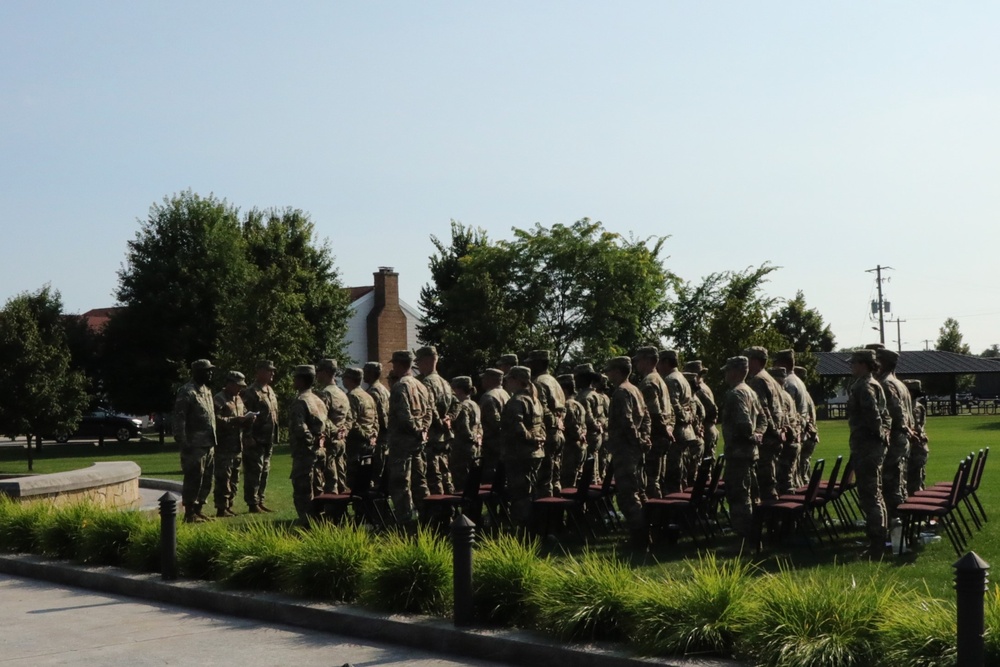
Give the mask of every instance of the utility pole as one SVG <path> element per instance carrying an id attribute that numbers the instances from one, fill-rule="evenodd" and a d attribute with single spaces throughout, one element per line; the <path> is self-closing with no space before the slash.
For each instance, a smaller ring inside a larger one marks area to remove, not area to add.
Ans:
<path id="1" fill-rule="evenodd" d="M 934 341 L 930 339 L 923 339 L 925 340 L 921 341 L 925 343 L 925 351 L 928 350 L 929 350 L 929 344 Z"/>
<path id="2" fill-rule="evenodd" d="M 879 321 L 880 343 L 884 345 L 885 341 L 884 323 L 885 303 L 883 298 L 882 285 L 883 280 L 882 275 L 882 270 L 891 270 L 892 267 L 877 265 L 878 267 L 865 271 L 869 273 L 876 272 L 876 279 L 878 295 L 878 299 L 877 304 L 873 304 L 873 311 L 877 307 Z"/>
<path id="3" fill-rule="evenodd" d="M 895 320 L 888 320 L 890 323 L 895 322 L 897 325 L 897 351 L 900 352 L 902 351 L 901 347 L 902 343 L 901 334 L 901 323 L 907 322 L 898 318 Z"/>

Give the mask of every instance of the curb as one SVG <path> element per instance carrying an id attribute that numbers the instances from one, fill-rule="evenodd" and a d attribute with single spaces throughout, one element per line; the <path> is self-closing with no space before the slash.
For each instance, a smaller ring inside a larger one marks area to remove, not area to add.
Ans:
<path id="1" fill-rule="evenodd" d="M 457 629 L 448 621 L 426 617 L 383 615 L 352 607 L 306 602 L 275 594 L 228 592 L 206 582 L 194 581 L 164 582 L 155 574 L 137 574 L 110 567 L 89 567 L 27 555 L 1 555 L 0 573 L 43 580 L 53 583 L 84 588 L 271 623 L 277 623 L 453 655 L 534 667 L 550 667 L 554 664 L 567 664 L 579 667 L 741 667 L 742 663 L 723 659 L 695 659 L 673 658 L 669 661 L 632 656 L 619 649 L 601 645 L 570 646 L 550 641 L 527 631 L 504 629 Z"/>

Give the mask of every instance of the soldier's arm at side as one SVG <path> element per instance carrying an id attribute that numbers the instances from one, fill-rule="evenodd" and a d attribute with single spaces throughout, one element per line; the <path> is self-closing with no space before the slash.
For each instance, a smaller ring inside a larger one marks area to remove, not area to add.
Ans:
<path id="1" fill-rule="evenodd" d="M 174 435 L 175 441 L 181 449 L 187 445 L 186 428 L 188 404 L 188 397 L 186 393 L 179 392 L 176 397 L 172 417 L 172 428 Z"/>
<path id="2" fill-rule="evenodd" d="M 523 402 L 513 397 L 505 405 L 502 415 L 502 430 L 514 439 L 522 442 L 533 441 L 533 435 L 525 423 L 525 407 Z"/>

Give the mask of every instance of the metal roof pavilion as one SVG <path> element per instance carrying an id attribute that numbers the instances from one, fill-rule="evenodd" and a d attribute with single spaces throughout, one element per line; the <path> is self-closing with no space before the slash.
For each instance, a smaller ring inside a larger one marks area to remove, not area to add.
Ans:
<path id="1" fill-rule="evenodd" d="M 929 350 L 925 351 L 902 351 L 900 355 L 895 374 L 901 376 L 954 375 L 992 373 L 1000 373 L 1000 358 L 987 358 L 944 351 Z M 820 352 L 816 354 L 818 360 L 817 371 L 822 376 L 837 377 L 850 375 L 849 352 Z"/>

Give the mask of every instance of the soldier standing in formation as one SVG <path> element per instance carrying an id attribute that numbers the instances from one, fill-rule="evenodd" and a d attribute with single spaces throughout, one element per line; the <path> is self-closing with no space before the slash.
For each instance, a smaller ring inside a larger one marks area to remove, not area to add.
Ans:
<path id="1" fill-rule="evenodd" d="M 693 388 L 693 394 L 702 404 L 705 414 L 702 426 L 704 445 L 703 456 L 714 456 L 719 434 L 717 426 L 719 419 L 719 411 L 714 398 L 714 394 L 708 384 L 703 381 L 702 377 L 706 371 L 701 360 L 693 360 L 684 365 L 685 374 L 690 373 L 694 375 Z"/>
<path id="2" fill-rule="evenodd" d="M 786 436 L 782 429 L 782 424 L 784 420 L 779 385 L 765 369 L 768 358 L 768 351 L 762 347 L 756 346 L 744 350 L 743 354 L 748 360 L 748 378 L 746 382 L 757 395 L 768 425 L 759 448 L 759 458 L 757 468 L 757 479 L 760 498 L 764 500 L 770 500 L 778 497 L 778 462 Z"/>
<path id="3" fill-rule="evenodd" d="M 695 438 L 696 446 L 692 448 L 692 454 L 689 459 L 690 463 L 687 467 L 687 486 L 693 486 L 698 468 L 705 454 L 704 424 L 706 417 L 706 409 L 697 394 L 697 374 L 690 372 L 682 373 L 692 393 L 691 407 L 693 415 L 692 426 L 695 432 Z"/>
<path id="4" fill-rule="evenodd" d="M 505 353 L 499 357 L 496 367 L 506 376 L 513 367 L 517 366 L 519 362 L 517 354 Z"/>
<path id="5" fill-rule="evenodd" d="M 505 443 L 502 458 L 507 477 L 507 491 L 512 522 L 519 527 L 528 529 L 539 468 L 544 455 L 546 433 L 543 423 L 543 409 L 534 392 L 531 380 L 531 369 L 515 365 L 506 376 L 512 393 L 502 411 L 502 431 Z"/>
<path id="6" fill-rule="evenodd" d="M 372 459 L 373 471 L 373 481 L 376 486 L 380 486 L 385 472 L 388 454 L 388 421 L 389 391 L 381 381 L 382 369 L 382 364 L 378 362 L 368 362 L 363 366 L 364 382 L 367 386 L 367 392 L 372 398 L 376 407 L 377 424 L 378 432 L 376 448 Z"/>
<path id="7" fill-rule="evenodd" d="M 588 446 L 587 439 L 587 416 L 585 407 L 575 399 L 576 391 L 576 384 L 572 374 L 564 374 L 557 378 L 561 388 L 566 396 L 564 428 L 565 442 L 562 453 L 561 472 L 561 488 L 571 488 L 576 487 L 586 459 Z"/>
<path id="8" fill-rule="evenodd" d="M 913 429 L 914 433 L 910 440 L 910 446 L 907 464 L 907 485 L 908 495 L 912 495 L 918 491 L 924 489 L 926 464 L 929 454 L 928 438 L 926 432 L 926 404 L 923 395 L 921 380 L 904 380 L 912 400 L 913 406 Z"/>
<path id="9" fill-rule="evenodd" d="M 322 491 L 322 468 L 320 463 L 325 445 L 325 439 L 331 428 L 327 416 L 328 410 L 326 405 L 312 389 L 317 374 L 313 365 L 300 365 L 295 368 L 293 374 L 293 387 L 298 394 L 289 407 L 289 444 L 292 462 L 291 478 L 294 506 L 298 516 L 296 525 L 305 528 L 309 527 L 312 499 Z"/>
<path id="10" fill-rule="evenodd" d="M 536 498 L 558 496 L 560 492 L 560 471 L 562 451 L 565 441 L 564 427 L 565 411 L 565 395 L 557 380 L 549 372 L 550 352 L 546 350 L 538 350 L 529 353 L 525 361 L 526 366 L 530 368 L 537 397 L 542 406 L 543 423 L 546 434 L 544 457 L 538 471 L 538 478 L 536 488 Z"/>
<path id="11" fill-rule="evenodd" d="M 480 406 L 472 400 L 475 390 L 471 376 L 460 376 L 452 379 L 451 384 L 457 403 L 453 424 L 454 440 L 450 454 L 449 465 L 456 492 L 462 493 L 465 489 L 470 470 L 480 456 L 480 450 L 483 438 L 483 433 Z"/>
<path id="12" fill-rule="evenodd" d="M 875 351 L 876 357 L 881 369 L 881 373 L 878 379 L 885 393 L 886 406 L 891 418 L 888 449 L 883 469 L 883 495 L 890 519 L 895 515 L 895 508 L 907 500 L 907 458 L 910 440 L 914 437 L 912 407 L 909 392 L 904 384 L 894 375 L 899 355 L 895 351 L 883 348 Z"/>
<path id="13" fill-rule="evenodd" d="M 415 358 L 420 380 L 428 389 L 432 403 L 432 412 L 426 448 L 426 479 L 430 494 L 438 495 L 455 493 L 450 471 L 448 457 L 453 438 L 452 424 L 457 406 L 451 387 L 437 372 L 438 355 L 435 346 L 426 346 L 417 350 Z"/>
<path id="14" fill-rule="evenodd" d="M 375 400 L 361 386 L 364 372 L 358 368 L 347 368 L 342 375 L 350 410 L 349 428 L 345 439 L 346 465 L 346 485 L 353 492 L 367 492 L 375 479 L 374 459 L 378 444 L 379 429 L 378 418 L 378 410 Z M 371 474 L 367 478 L 367 483 L 361 484 L 362 470 L 365 466 Z"/>
<path id="15" fill-rule="evenodd" d="M 217 517 L 236 516 L 231 507 L 238 491 L 242 453 L 245 439 L 249 437 L 248 432 L 255 415 L 248 415 L 239 392 L 247 386 L 244 374 L 232 370 L 227 376 L 225 387 L 215 395 L 214 402 L 217 431 L 217 442 L 215 458 L 215 482 L 214 495 Z"/>
<path id="16" fill-rule="evenodd" d="M 214 451 L 216 444 L 216 430 L 215 409 L 212 394 L 208 386 L 212 379 L 212 372 L 215 367 L 205 358 L 191 363 L 192 380 L 180 388 L 176 396 L 172 420 L 174 436 L 180 450 L 181 463 L 184 476 L 183 481 L 182 500 L 185 510 L 184 521 L 190 523 L 208 521 L 202 510 L 211 490 L 214 467 Z"/>
<path id="17" fill-rule="evenodd" d="M 795 373 L 795 352 L 791 349 L 777 351 L 775 358 L 775 365 L 786 370 L 786 375 L 783 381 L 783 387 L 792 398 L 799 421 L 799 436 L 800 447 L 796 469 L 798 479 L 804 483 L 809 478 L 811 467 L 811 458 L 818 441 L 818 433 L 815 406 L 802 378 Z"/>
<path id="18" fill-rule="evenodd" d="M 276 368 L 271 360 L 262 360 L 256 364 L 255 381 L 240 394 L 247 411 L 257 414 L 252 426 L 250 439 L 245 441 L 243 458 L 244 474 L 244 498 L 250 513 L 272 512 L 264 503 L 273 446 L 277 441 L 278 431 L 278 406 L 276 394 L 271 386 Z"/>
<path id="19" fill-rule="evenodd" d="M 664 380 L 669 391 L 672 412 L 674 417 L 673 439 L 669 442 L 666 464 L 666 471 L 662 488 L 664 495 L 682 491 L 689 475 L 689 467 L 693 465 L 696 470 L 698 464 L 697 459 L 692 463 L 692 456 L 699 448 L 693 424 L 694 414 L 692 404 L 692 394 L 690 385 L 678 369 L 679 362 L 677 352 L 673 350 L 664 350 L 659 352 L 657 370 Z"/>
<path id="20" fill-rule="evenodd" d="M 783 416 L 782 428 L 785 438 L 778 460 L 776 470 L 779 494 L 789 493 L 803 483 L 799 476 L 799 465 L 801 449 L 801 417 L 793 397 L 785 388 L 785 383 L 789 374 L 785 368 L 778 365 L 767 370 L 778 384 Z"/>
<path id="21" fill-rule="evenodd" d="M 607 425 L 607 411 L 605 401 L 606 395 L 602 394 L 596 387 L 602 380 L 601 375 L 596 372 L 590 363 L 578 365 L 574 370 L 573 374 L 575 383 L 578 389 L 575 399 L 584 408 L 586 420 L 587 456 L 594 457 L 595 469 L 592 479 L 586 480 L 588 484 L 596 483 L 603 473 L 601 469 L 601 458 L 605 455 L 604 448 L 604 441 Z"/>
<path id="22" fill-rule="evenodd" d="M 755 465 L 759 458 L 759 447 L 768 424 L 757 395 L 745 382 L 749 368 L 748 359 L 743 356 L 729 358 L 722 369 L 727 384 L 730 388 L 725 394 L 721 411 L 721 422 L 725 447 L 725 492 L 734 534 L 744 539 L 750 538 L 753 522 L 753 506 L 752 489 L 755 477 Z"/>
<path id="23" fill-rule="evenodd" d="M 618 509 L 623 513 L 631 535 L 633 546 L 643 548 L 648 545 L 649 538 L 643 510 L 645 499 L 643 475 L 643 458 L 652 447 L 650 419 L 642 393 L 628 380 L 632 371 L 631 360 L 627 357 L 616 357 L 608 362 L 606 372 L 611 383 L 615 388 L 611 400 L 608 429 L 609 435 L 608 445 L 612 457 Z"/>
<path id="24" fill-rule="evenodd" d="M 414 356 L 408 349 L 392 353 L 392 372 L 388 419 L 389 439 L 389 490 L 397 520 L 405 524 L 412 523 L 416 517 L 416 510 L 429 493 L 426 478 L 426 463 L 423 456 L 434 411 L 431 396 L 426 386 L 410 373 Z"/>
<path id="25" fill-rule="evenodd" d="M 348 489 L 346 467 L 346 437 L 351 428 L 351 409 L 346 393 L 338 386 L 335 379 L 338 368 L 337 360 L 326 358 L 316 363 L 317 394 L 326 406 L 330 431 L 326 434 L 325 451 L 320 454 L 317 461 L 323 482 L 323 492 L 328 493 L 343 493 Z"/>
<path id="26" fill-rule="evenodd" d="M 884 390 L 872 374 L 878 369 L 874 349 L 855 350 L 850 359 L 851 373 L 854 380 L 848 391 L 847 409 L 850 431 L 850 449 L 856 476 L 859 505 L 866 518 L 869 546 L 868 555 L 879 558 L 884 550 L 887 531 L 887 521 L 886 508 L 882 492 L 882 468 L 885 460 L 891 424 L 891 418 L 887 410 Z"/>
<path id="27" fill-rule="evenodd" d="M 646 346 L 638 349 L 632 360 L 637 375 L 640 379 L 638 387 L 643 397 L 650 421 L 651 433 L 651 449 L 645 456 L 644 470 L 645 484 L 644 492 L 646 498 L 659 498 L 663 496 L 661 484 L 666 474 L 666 459 L 668 450 L 673 439 L 673 429 L 675 421 L 667 385 L 657 371 L 658 349 Z"/>
<path id="28" fill-rule="evenodd" d="M 497 466 L 501 459 L 503 448 L 503 436 L 501 431 L 502 417 L 502 412 L 506 403 L 509 399 L 509 393 L 503 388 L 504 374 L 500 369 L 490 368 L 485 371 L 482 377 L 483 394 L 479 403 L 483 434 L 482 439 L 481 456 L 482 478 L 485 483 L 493 483 Z"/>

